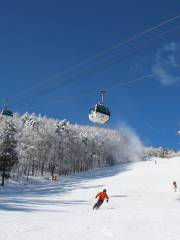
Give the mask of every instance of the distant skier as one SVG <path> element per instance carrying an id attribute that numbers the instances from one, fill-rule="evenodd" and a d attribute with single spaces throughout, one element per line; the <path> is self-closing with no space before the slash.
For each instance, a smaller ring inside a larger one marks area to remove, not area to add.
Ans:
<path id="1" fill-rule="evenodd" d="M 107 203 L 109 200 L 109 198 L 106 192 L 106 189 L 102 190 L 104 191 L 98 193 L 95 198 L 98 198 L 98 200 L 93 207 L 93 211 L 95 209 L 97 209 L 101 206 L 105 199 L 106 199 Z"/>
<path id="2" fill-rule="evenodd" d="M 177 185 L 176 181 L 173 181 L 174 190 L 176 193 L 177 189 Z"/>

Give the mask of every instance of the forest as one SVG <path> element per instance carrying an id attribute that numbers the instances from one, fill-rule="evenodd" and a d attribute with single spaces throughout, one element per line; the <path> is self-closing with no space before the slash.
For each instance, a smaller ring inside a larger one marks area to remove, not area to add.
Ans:
<path id="1" fill-rule="evenodd" d="M 117 164 L 130 162 L 140 160 L 143 158 L 143 148 L 139 139 L 133 133 L 129 134 L 130 131 L 126 131 L 73 124 L 66 120 L 60 120 L 48 118 L 40 115 L 26 113 L 21 116 L 16 113 L 10 121 L 1 116 L 0 123 L 0 171 L 6 171 L 6 176 L 19 178 L 24 177 L 28 180 L 29 176 L 43 176 L 66 175 L 106 166 L 111 166 Z"/>

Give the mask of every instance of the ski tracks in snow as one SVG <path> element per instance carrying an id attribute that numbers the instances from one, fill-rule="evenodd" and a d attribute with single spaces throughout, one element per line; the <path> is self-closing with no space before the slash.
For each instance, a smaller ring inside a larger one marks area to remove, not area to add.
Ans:
<path id="1" fill-rule="evenodd" d="M 174 179 L 180 184 L 180 159 L 164 160 L 158 160 L 158 166 L 151 162 L 141 162 L 128 165 L 102 169 L 64 178 L 58 183 L 39 183 L 39 185 L 24 186 L 17 188 L 17 193 L 15 188 L 9 189 L 2 194 L 0 200 L 0 240 L 50 240 L 54 239 L 69 240 L 130 240 L 180 240 L 180 230 L 179 226 L 180 218 L 180 197 L 179 192 L 173 192 L 172 183 Z M 110 197 L 109 203 L 104 202 L 99 210 L 92 210 L 92 207 L 96 200 L 94 196 L 105 187 Z"/>

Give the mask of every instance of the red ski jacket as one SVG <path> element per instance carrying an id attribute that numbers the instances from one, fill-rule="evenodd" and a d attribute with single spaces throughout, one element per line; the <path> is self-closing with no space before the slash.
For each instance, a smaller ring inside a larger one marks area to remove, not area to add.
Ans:
<path id="1" fill-rule="evenodd" d="M 109 199 L 108 195 L 104 192 L 100 192 L 96 195 L 96 199 L 98 196 L 99 200 L 104 201 L 106 198 L 108 200 Z"/>

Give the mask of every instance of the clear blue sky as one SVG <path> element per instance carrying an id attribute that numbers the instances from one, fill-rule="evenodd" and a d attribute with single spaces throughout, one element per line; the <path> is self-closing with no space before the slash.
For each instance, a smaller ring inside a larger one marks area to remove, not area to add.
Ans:
<path id="1" fill-rule="evenodd" d="M 71 101 L 69 98 L 103 88 L 110 88 L 122 82 L 130 81 L 147 74 L 155 74 L 152 78 L 126 86 L 113 89 L 107 93 L 105 100 L 112 112 L 112 117 L 107 127 L 115 128 L 123 121 L 135 130 L 145 144 L 178 148 L 180 140 L 176 135 L 177 124 L 180 120 L 180 111 L 179 107 L 180 97 L 180 68 L 177 67 L 180 62 L 180 28 L 135 51 L 126 52 L 115 59 L 114 64 L 108 66 L 87 76 L 84 76 L 71 84 L 43 94 L 39 94 L 38 84 L 50 78 L 53 84 L 52 77 L 93 56 L 159 23 L 180 13 L 180 0 L 171 1 L 161 0 L 156 1 L 136 0 L 117 1 L 113 0 L 78 0 L 74 1 L 54 0 L 20 0 L 12 1 L 1 1 L 0 8 L 0 77 L 1 84 L 0 91 L 0 100 L 7 96 L 9 100 L 9 107 L 14 111 L 21 113 L 26 111 L 38 113 L 55 118 L 66 119 L 79 124 L 91 124 L 88 119 L 88 109 L 98 101 L 98 96 L 94 94 Z M 149 34 L 114 52 L 115 54 L 141 43 L 169 29 L 180 25 L 180 18 Z M 94 66 L 89 63 L 76 71 Z M 62 102 L 55 102 L 65 97 L 69 100 Z M 31 99 L 22 97 L 35 92 L 35 95 L 30 95 Z M 31 93 L 25 90 L 35 87 Z M 60 77 L 55 80 L 60 84 Z"/>

